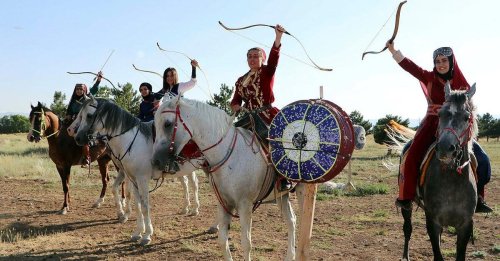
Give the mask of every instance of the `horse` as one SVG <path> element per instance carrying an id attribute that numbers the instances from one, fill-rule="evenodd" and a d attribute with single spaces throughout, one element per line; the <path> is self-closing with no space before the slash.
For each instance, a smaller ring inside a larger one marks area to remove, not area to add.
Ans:
<path id="1" fill-rule="evenodd" d="M 91 97 L 84 104 L 73 125 L 68 128 L 77 129 L 75 140 L 77 144 L 86 144 L 94 137 L 104 141 L 108 149 L 113 162 L 121 169 L 123 169 L 128 179 L 137 204 L 137 227 L 130 239 L 138 242 L 142 245 L 150 244 L 153 228 L 150 217 L 149 192 L 148 182 L 152 179 L 159 179 L 165 176 L 161 170 L 153 170 L 151 162 L 153 143 L 152 123 L 144 123 L 117 105 L 105 99 Z M 194 167 L 186 163 L 181 173 L 167 176 L 171 178 L 179 178 L 183 185 L 185 196 L 184 214 L 193 215 L 198 215 L 199 202 L 198 195 L 198 181 L 196 175 L 193 171 Z M 187 178 L 193 187 L 195 198 L 195 207 L 190 209 L 189 194 L 187 184 Z"/>
<path id="2" fill-rule="evenodd" d="M 208 174 L 212 184 L 213 190 L 219 201 L 218 208 L 218 243 L 222 249 L 225 260 L 232 260 L 231 254 L 228 242 L 228 231 L 231 220 L 231 216 L 235 217 L 239 215 L 241 228 L 241 242 L 244 260 L 250 260 L 252 213 L 261 201 L 269 199 L 275 199 L 281 211 L 288 228 L 288 239 L 286 260 L 295 260 L 295 230 L 296 218 L 290 203 L 288 192 L 279 193 L 273 183 L 277 174 L 273 171 L 274 167 L 268 163 L 255 135 L 248 130 L 234 127 L 232 123 L 234 119 L 222 110 L 199 101 L 178 97 L 165 100 L 155 114 L 155 126 L 157 134 L 153 149 L 153 163 L 157 169 L 164 169 L 169 164 L 169 159 L 178 157 L 184 146 L 191 140 L 195 142 L 201 150 L 207 162 L 205 169 Z"/>
<path id="3" fill-rule="evenodd" d="M 422 169 L 420 180 L 424 183 L 417 187 L 417 196 L 415 200 L 425 211 L 427 233 L 430 239 L 435 260 L 444 260 L 440 248 L 440 239 L 444 227 L 450 226 L 455 227 L 457 235 L 456 248 L 456 260 L 465 260 L 467 246 L 473 232 L 473 217 L 478 199 L 475 177 L 471 166 L 473 161 L 472 148 L 472 139 L 477 133 L 477 127 L 475 109 L 471 99 L 476 89 L 475 84 L 467 91 L 452 91 L 448 81 L 445 86 L 445 102 L 438 112 L 439 122 L 435 147 L 435 152 L 430 152 L 430 158 L 426 163 L 427 167 Z M 409 243 L 412 231 L 411 217 L 412 213 L 412 208 L 407 209 L 403 208 L 401 210 L 404 221 L 403 229 L 405 241 L 403 251 L 403 260 L 409 260 Z"/>
<path id="4" fill-rule="evenodd" d="M 37 106 L 31 106 L 31 110 L 29 115 L 30 129 L 26 139 L 30 142 L 38 142 L 43 138 L 47 139 L 49 147 L 49 156 L 56 166 L 61 179 L 64 195 L 64 199 L 62 208 L 58 213 L 63 215 L 68 213 L 69 208 L 70 198 L 69 189 L 71 169 L 72 165 L 79 165 L 82 154 L 82 148 L 77 145 L 72 137 L 70 137 L 64 130 L 63 124 L 55 113 L 38 102 Z M 96 209 L 103 203 L 109 178 L 108 171 L 108 164 L 111 159 L 106 153 L 104 145 L 99 145 L 91 148 L 90 153 L 91 161 L 97 160 L 101 176 L 102 186 L 101 192 L 99 197 L 93 205 Z"/>

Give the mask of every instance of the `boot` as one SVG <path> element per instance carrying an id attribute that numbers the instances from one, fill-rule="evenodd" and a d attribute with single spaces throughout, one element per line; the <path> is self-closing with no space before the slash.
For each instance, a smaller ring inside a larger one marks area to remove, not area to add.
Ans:
<path id="1" fill-rule="evenodd" d="M 482 196 L 479 195 L 478 198 L 477 204 L 475 212 L 478 213 L 489 213 L 493 212 L 493 209 L 488 206 L 484 200 Z"/>
<path id="2" fill-rule="evenodd" d="M 412 210 L 412 200 L 403 200 L 397 199 L 395 202 L 396 207 L 399 207 L 406 210 Z"/>
<path id="3" fill-rule="evenodd" d="M 82 148 L 83 156 L 82 154 L 81 164 L 82 162 L 81 167 L 84 168 L 88 168 L 90 164 L 90 150 L 89 145 L 84 145 Z"/>

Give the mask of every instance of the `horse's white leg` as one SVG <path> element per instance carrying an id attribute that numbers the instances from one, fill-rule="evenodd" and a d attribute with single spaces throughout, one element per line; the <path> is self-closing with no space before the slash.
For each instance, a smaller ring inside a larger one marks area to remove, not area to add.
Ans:
<path id="1" fill-rule="evenodd" d="M 287 255 L 285 260 L 289 260 L 290 261 L 295 260 L 295 245 L 296 223 L 296 217 L 294 213 L 293 209 L 289 200 L 289 196 L 290 195 L 286 194 L 276 200 L 277 204 L 281 211 L 284 220 L 287 226 L 288 230 L 288 242 Z M 299 205 L 301 200 L 299 199 Z"/>
<path id="2" fill-rule="evenodd" d="M 119 222 L 123 223 L 126 221 L 125 219 L 122 201 L 121 200 L 121 195 L 120 191 L 121 185 L 125 178 L 123 171 L 119 171 L 117 176 L 113 184 L 112 188 L 112 192 L 114 197 L 115 205 L 117 208 L 117 214 L 119 221 Z"/>
<path id="3" fill-rule="evenodd" d="M 142 209 L 141 198 L 138 189 L 133 185 L 130 186 L 133 192 L 136 204 L 136 213 L 137 217 L 136 224 L 137 224 L 136 228 L 131 237 L 132 242 L 133 241 L 137 241 L 141 239 L 142 233 L 144 233 L 145 229 L 144 218 L 142 213 Z"/>
<path id="4" fill-rule="evenodd" d="M 195 172 L 193 171 L 188 177 L 189 185 L 192 189 L 194 197 L 194 208 L 192 207 L 189 212 L 188 215 L 193 216 L 197 216 L 199 213 L 200 201 L 199 203 L 198 184 L 198 180 Z"/>
<path id="5" fill-rule="evenodd" d="M 251 218 L 252 210 L 252 205 L 249 201 L 247 204 L 241 204 L 238 213 L 240 217 L 241 235 L 241 243 L 243 251 L 243 254 L 244 260 L 248 261 L 252 259 L 250 257 L 252 246 L 251 238 L 252 222 L 252 216 Z"/>
<path id="6" fill-rule="evenodd" d="M 142 213 L 144 217 L 144 221 L 143 226 L 144 224 L 145 231 L 140 241 L 140 244 L 144 246 L 144 245 L 148 245 L 151 241 L 151 237 L 153 233 L 153 227 L 151 221 L 150 213 L 149 198 L 149 193 L 148 180 L 150 179 L 145 179 L 145 177 L 142 177 L 138 179 L 139 195 L 140 196 Z"/>
<path id="7" fill-rule="evenodd" d="M 181 183 L 183 187 L 184 197 L 184 205 L 182 209 L 181 209 L 179 213 L 180 215 L 184 215 L 188 214 L 190 205 L 189 196 L 188 179 L 186 176 L 182 176 L 177 179 L 181 182 Z"/>
<path id="8" fill-rule="evenodd" d="M 229 247 L 228 240 L 228 229 L 231 221 L 231 217 L 224 209 L 219 203 L 218 206 L 218 221 L 219 225 L 218 242 L 223 252 L 224 260 L 229 261 L 233 261 Z"/>
<path id="9" fill-rule="evenodd" d="M 132 212 L 132 197 L 131 195 L 133 191 L 136 188 L 133 188 L 134 184 L 129 180 L 131 179 L 126 178 L 125 181 L 125 198 L 122 199 L 122 205 L 125 209 L 125 213 L 124 218 L 125 216 L 125 220 L 124 223 L 129 218 Z"/>

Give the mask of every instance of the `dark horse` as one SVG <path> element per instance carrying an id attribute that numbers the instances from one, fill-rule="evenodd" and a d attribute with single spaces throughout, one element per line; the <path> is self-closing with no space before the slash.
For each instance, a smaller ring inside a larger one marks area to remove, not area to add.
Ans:
<path id="1" fill-rule="evenodd" d="M 64 195 L 64 202 L 59 214 L 66 214 L 69 209 L 70 196 L 69 193 L 70 171 L 72 166 L 81 164 L 80 160 L 82 156 L 82 147 L 77 145 L 73 137 L 70 137 L 66 131 L 66 127 L 64 127 L 58 116 L 39 102 L 36 107 L 31 106 L 31 111 L 29 117 L 31 127 L 27 137 L 28 141 L 33 142 L 39 142 L 43 137 L 47 139 L 49 146 L 49 156 L 55 164 L 61 179 Z M 97 160 L 101 174 L 102 186 L 100 197 L 94 205 L 94 207 L 98 207 L 103 200 L 109 179 L 108 172 L 108 164 L 111 159 L 105 152 L 105 147 L 102 143 L 90 149 L 91 162 Z"/>
<path id="2" fill-rule="evenodd" d="M 440 241 L 443 227 L 451 226 L 455 228 L 457 233 L 456 250 L 456 260 L 465 260 L 467 244 L 472 237 L 473 229 L 473 215 L 475 211 L 477 200 L 477 191 L 476 182 L 472 168 L 473 157 L 472 150 L 472 140 L 477 133 L 477 127 L 474 106 L 471 99 L 476 89 L 475 84 L 467 91 L 452 91 L 448 82 L 445 86 L 445 101 L 439 112 L 439 123 L 434 153 L 430 157 L 425 173 L 423 185 L 417 188 L 417 203 L 425 210 L 427 232 L 430 239 L 435 260 L 444 260 L 440 248 Z M 403 228 L 405 239 L 403 260 L 409 260 L 409 242 L 412 231 L 411 217 L 412 209 L 402 209 L 402 214 L 404 218 L 404 224 Z"/>

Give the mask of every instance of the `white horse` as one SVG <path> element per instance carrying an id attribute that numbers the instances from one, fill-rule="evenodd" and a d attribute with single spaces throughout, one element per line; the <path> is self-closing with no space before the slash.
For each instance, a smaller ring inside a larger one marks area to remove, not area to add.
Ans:
<path id="1" fill-rule="evenodd" d="M 79 145 L 88 143 L 93 136 L 104 140 L 110 152 L 110 156 L 115 163 L 128 177 L 129 188 L 133 191 L 137 206 L 137 227 L 130 238 L 135 241 L 140 240 L 140 245 L 146 245 L 150 243 L 153 232 L 153 228 L 150 217 L 149 194 L 149 188 L 148 184 L 151 179 L 158 179 L 164 177 L 161 170 L 154 170 L 151 165 L 152 149 L 153 145 L 152 124 L 143 123 L 137 118 L 113 103 L 104 99 L 96 99 L 92 97 L 84 103 L 74 123 L 67 130 L 71 132 L 77 128 L 75 139 Z M 168 178 L 179 178 L 183 186 L 185 194 L 185 204 L 181 213 L 191 215 L 198 215 L 199 204 L 198 191 L 198 181 L 194 171 L 195 167 L 190 164 L 181 165 L 182 170 L 174 175 L 167 175 Z M 195 200 L 195 207 L 190 209 L 190 205 L 187 179 L 193 188 Z M 118 186 L 123 180 L 117 178 L 113 186 Z M 115 202 L 119 206 L 120 202 L 115 197 Z"/>
<path id="2" fill-rule="evenodd" d="M 256 202 L 269 199 L 275 199 L 280 208 L 288 229 L 288 239 L 286 260 L 295 260 L 295 230 L 296 218 L 290 203 L 288 193 L 279 193 L 273 186 L 273 182 L 276 178 L 274 167 L 267 162 L 266 158 L 261 152 L 260 144 L 250 131 L 240 128 L 235 128 L 232 124 L 233 118 L 228 116 L 224 111 L 201 102 L 180 98 L 165 100 L 155 114 L 155 124 L 157 135 L 154 145 L 154 152 L 153 159 L 157 168 L 164 169 L 169 163 L 168 159 L 178 156 L 184 146 L 189 140 L 193 140 L 199 147 L 208 163 L 207 172 L 212 183 L 214 191 L 219 200 L 218 209 L 218 218 L 219 230 L 218 239 L 225 260 L 232 260 L 228 242 L 228 229 L 232 216 L 239 215 L 241 228 L 241 240 L 244 260 L 250 260 L 251 245 L 251 228 L 252 220 L 251 216 Z M 272 192 L 267 198 L 268 192 Z"/>

